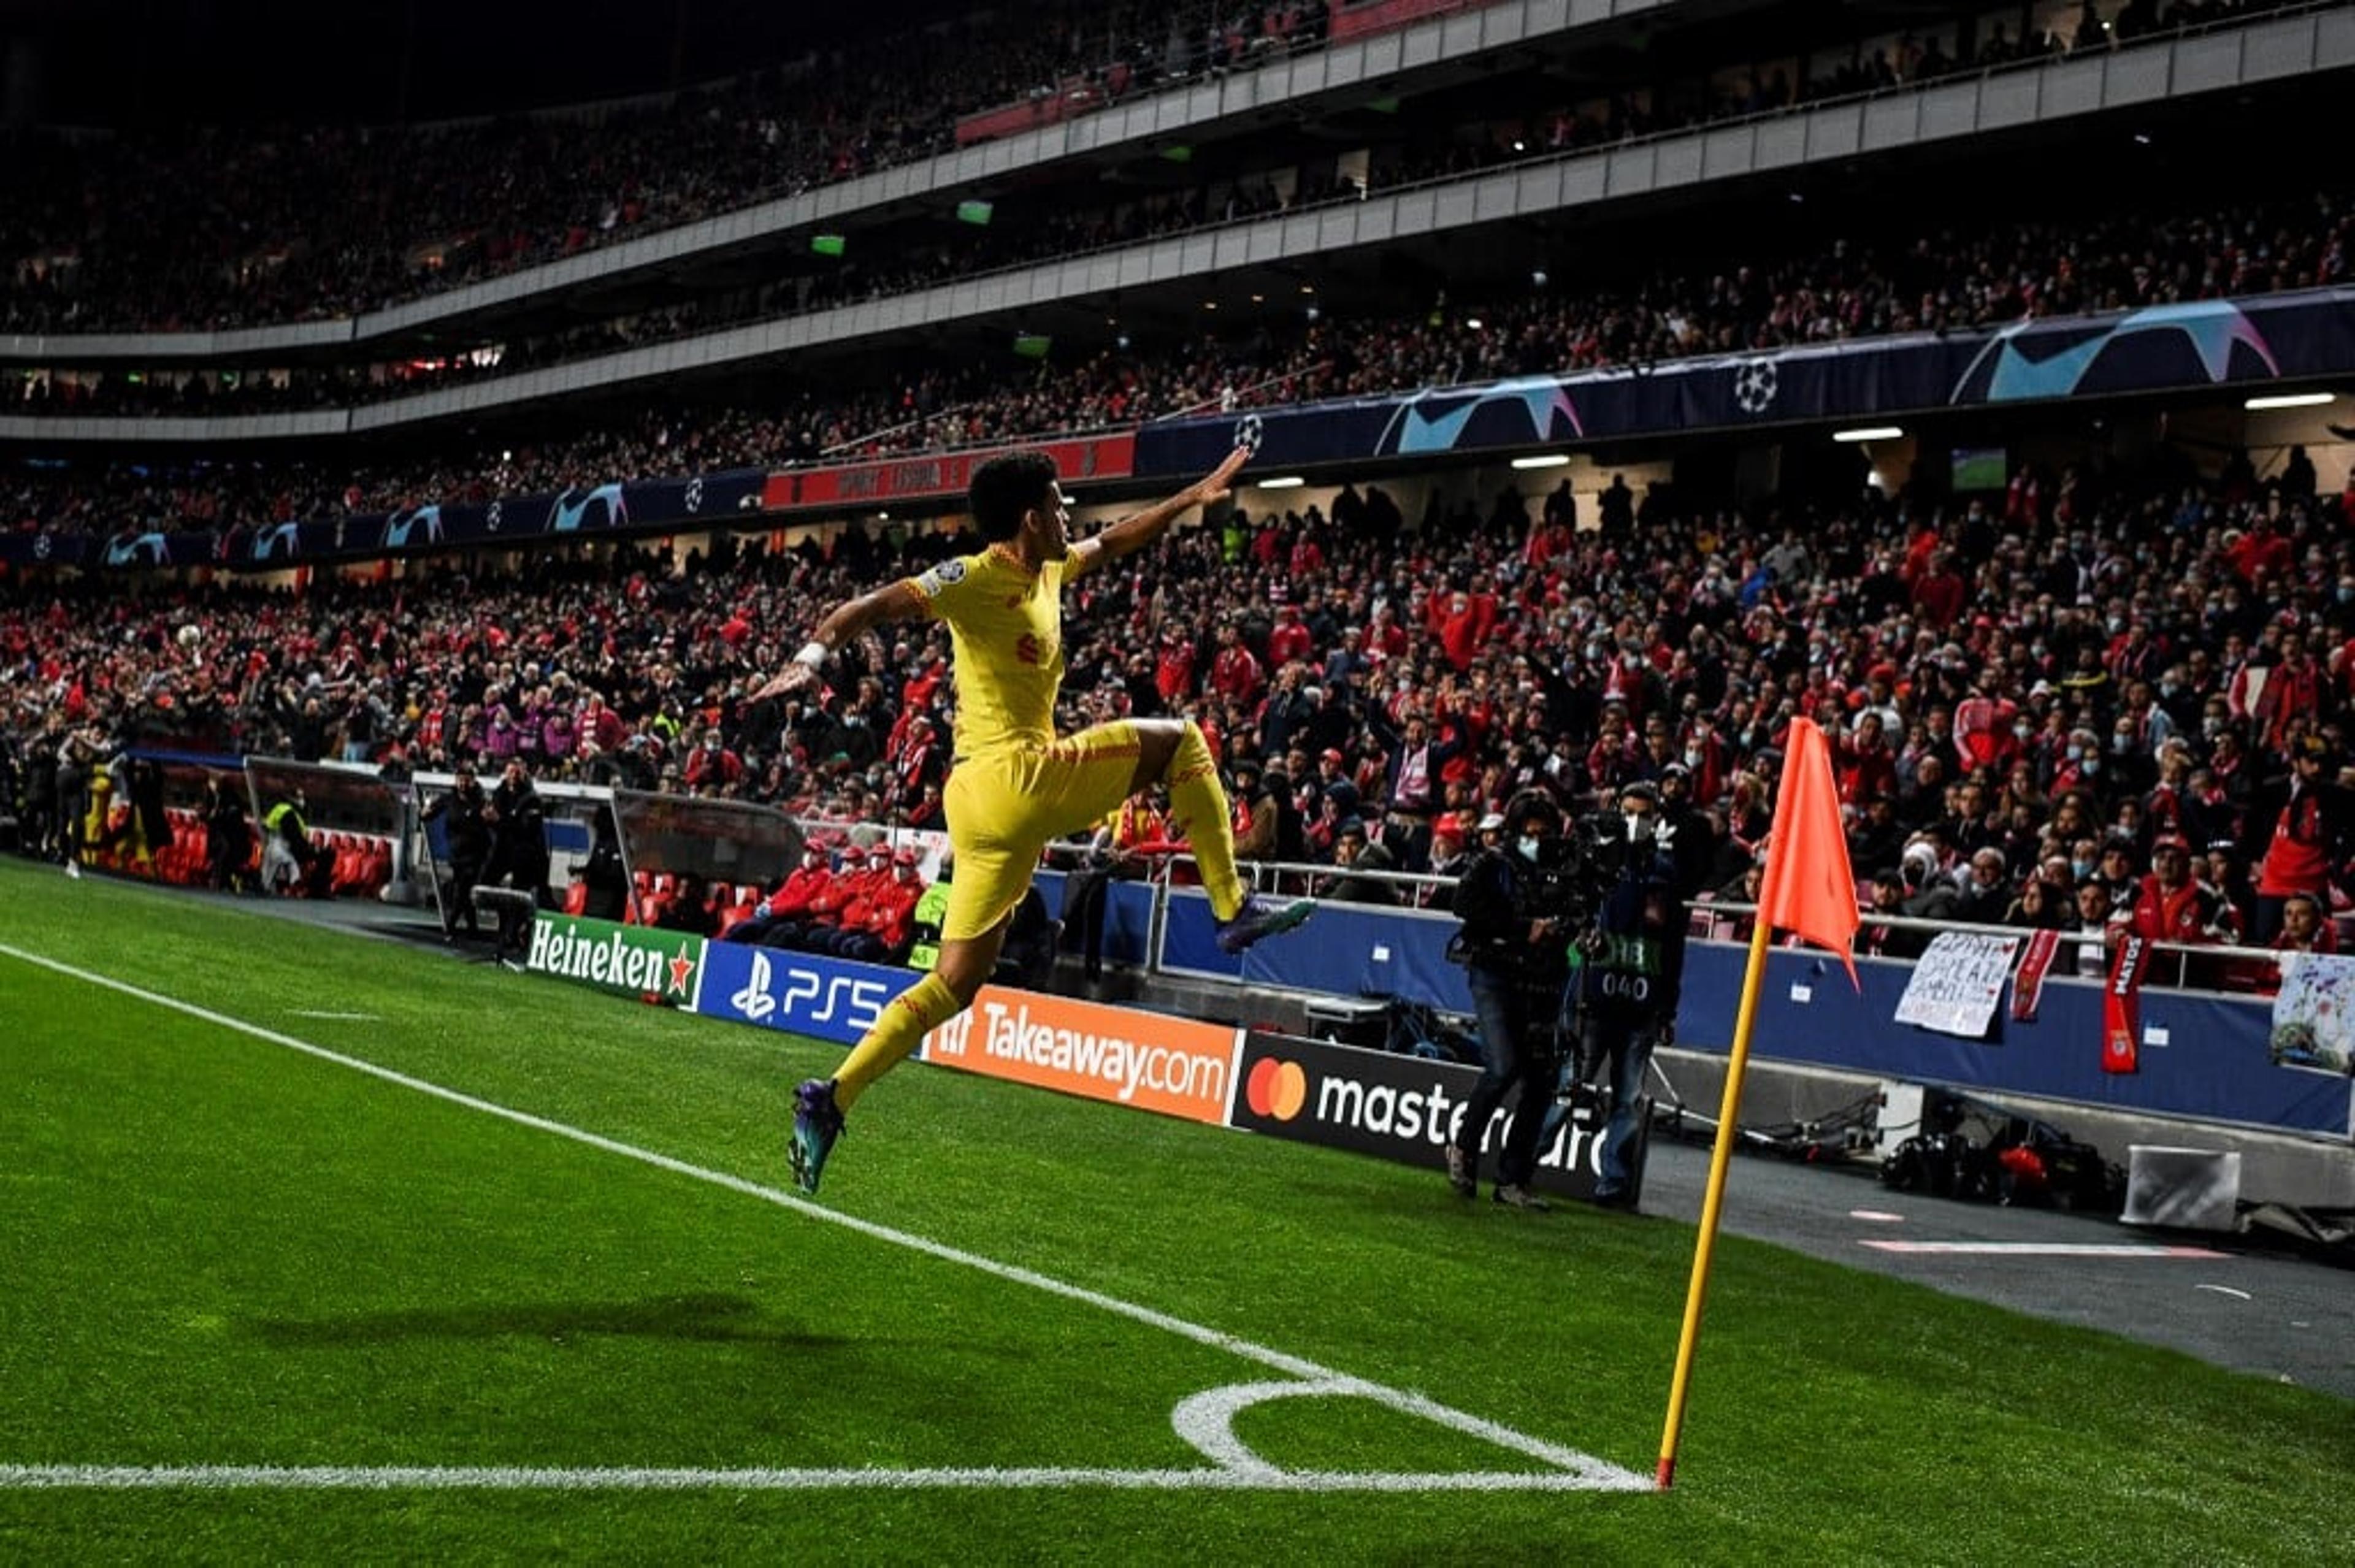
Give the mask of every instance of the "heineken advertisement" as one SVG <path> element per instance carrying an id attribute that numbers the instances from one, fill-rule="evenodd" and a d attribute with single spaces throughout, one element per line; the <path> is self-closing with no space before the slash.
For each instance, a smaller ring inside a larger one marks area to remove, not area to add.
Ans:
<path id="1" fill-rule="evenodd" d="M 705 968 L 706 938 L 684 933 L 543 912 L 537 915 L 526 967 L 527 971 L 689 1010 L 698 1002 Z"/>

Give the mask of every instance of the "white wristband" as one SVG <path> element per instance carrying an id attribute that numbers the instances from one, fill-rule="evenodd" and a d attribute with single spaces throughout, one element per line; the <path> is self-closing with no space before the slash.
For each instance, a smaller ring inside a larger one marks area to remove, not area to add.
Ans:
<path id="1" fill-rule="evenodd" d="M 818 640 L 813 639 L 794 656 L 794 662 L 799 663 L 815 670 L 822 670 L 829 660 L 833 651 Z"/>

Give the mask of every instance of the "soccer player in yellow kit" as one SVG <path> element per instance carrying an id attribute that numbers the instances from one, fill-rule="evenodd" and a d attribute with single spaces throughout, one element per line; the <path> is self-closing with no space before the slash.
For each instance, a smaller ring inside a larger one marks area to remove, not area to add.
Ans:
<path id="1" fill-rule="evenodd" d="M 1206 739 L 1193 720 L 1124 719 L 1057 739 L 1052 716 L 1065 662 L 1060 614 L 1063 584 L 1104 563 L 1150 546 L 1186 511 L 1221 499 L 1250 452 L 1238 448 L 1213 473 L 1177 495 L 1074 544 L 1054 461 L 1040 452 L 1014 453 L 982 464 L 972 478 L 970 508 L 986 548 L 838 605 L 821 620 L 810 642 L 758 694 L 770 697 L 809 687 L 841 645 L 884 623 L 922 618 L 945 621 L 952 634 L 956 702 L 954 763 L 943 796 L 955 867 L 936 968 L 899 998 L 852 1051 L 835 1079 L 806 1081 L 798 1087 L 790 1157 L 797 1186 L 814 1192 L 847 1112 L 870 1084 L 916 1049 L 924 1034 L 968 1007 L 995 967 L 1010 916 L 1028 886 L 1041 850 L 1053 837 L 1091 826 L 1155 781 L 1167 785 L 1174 823 L 1188 835 L 1219 925 L 1218 941 L 1229 953 L 1299 924 L 1315 908 L 1309 900 L 1246 899 L 1236 869 L 1229 809 Z"/>

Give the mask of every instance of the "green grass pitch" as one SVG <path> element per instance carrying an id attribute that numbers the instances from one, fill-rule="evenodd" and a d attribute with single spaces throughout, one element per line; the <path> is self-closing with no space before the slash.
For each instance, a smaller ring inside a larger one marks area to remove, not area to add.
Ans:
<path id="1" fill-rule="evenodd" d="M 1561 1563 L 2346 1563 L 2343 1485 L 2355 1469 L 2355 1413 L 2342 1402 L 1732 1239 L 1721 1246 L 1676 1490 L 1564 1489 L 1651 1472 L 1693 1236 L 1684 1225 L 1569 1211 L 1540 1218 L 1458 1204 L 1433 1175 L 917 1066 L 894 1074 L 862 1104 L 815 1206 L 783 1192 L 789 1086 L 839 1051 L 171 895 L 5 862 L 0 885 L 0 1562 L 780 1561 Z M 104 1467 L 140 1472 L 138 1488 L 91 1486 Z"/>

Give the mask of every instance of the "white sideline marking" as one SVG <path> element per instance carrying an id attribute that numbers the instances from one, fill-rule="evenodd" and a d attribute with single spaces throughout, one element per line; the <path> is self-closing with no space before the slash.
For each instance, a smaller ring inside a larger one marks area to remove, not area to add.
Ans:
<path id="1" fill-rule="evenodd" d="M 0 1491 L 65 1489 L 653 1491 L 730 1490 L 1104 1488 L 1132 1490 L 1257 1490 L 1291 1492 L 1557 1491 L 1639 1489 L 1593 1480 L 1567 1471 L 1401 1473 L 1209 1469 L 1122 1469 L 1068 1467 L 954 1468 L 563 1468 L 401 1467 L 188 1467 L 0 1466 Z"/>
<path id="2" fill-rule="evenodd" d="M 378 1015 L 356 1012 L 308 1009 L 293 1009 L 290 1016 L 313 1019 L 344 1021 L 378 1021 Z"/>
<path id="3" fill-rule="evenodd" d="M 1905 1218 L 1902 1213 L 1864 1209 L 1856 1209 L 1849 1211 L 1850 1218 L 1864 1221 L 1881 1223 L 1902 1223 Z"/>
<path id="4" fill-rule="evenodd" d="M 1890 1253 L 1946 1254 L 2075 1257 L 2140 1257 L 2219 1260 L 2231 1254 L 2194 1246 L 2146 1243 L 2075 1243 L 2018 1242 L 1918 1242 L 1886 1240 L 1862 1240 L 1859 1244 Z"/>
<path id="5" fill-rule="evenodd" d="M 2193 1288 L 2223 1295 L 2243 1301 L 2254 1300 L 2250 1292 L 2233 1287 L 2213 1284 L 2199 1284 Z"/>
<path id="6" fill-rule="evenodd" d="M 758 1200 L 862 1235 L 1103 1310 L 1268 1367 L 1314 1386 L 1298 1392 L 1363 1398 L 1550 1465 L 1558 1474 L 1496 1476 L 1495 1485 L 1552 1489 L 1653 1490 L 1653 1479 L 1407 1391 L 1389 1388 L 1164 1312 L 815 1204 L 786 1192 L 445 1087 L 203 1007 L 0 943 L 1 955 L 449 1103 Z M 0 1477 L 53 1474 L 207 1476 L 429 1475 L 758 1475 L 832 1477 L 825 1485 L 890 1485 L 891 1476 L 1157 1476 L 1191 1477 L 1184 1485 L 1229 1488 L 1263 1485 L 1292 1489 L 1348 1489 L 1342 1485 L 1385 1477 L 1264 1468 L 1122 1472 L 1040 1470 L 587 1471 L 186 1467 L 144 1470 L 134 1467 L 0 1466 Z M 1428 1482 L 1433 1489 L 1474 1489 L 1470 1481 L 1446 1472 Z M 933 1481 L 930 1485 L 1045 1485 L 1037 1480 L 998 1483 Z M 1412 1490 L 1407 1477 L 1391 1477 L 1395 1485 L 1368 1489 Z M 185 1479 L 155 1485 L 197 1485 Z M 1322 1476 L 1318 1488 L 1301 1485 Z"/>

